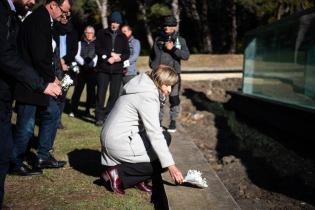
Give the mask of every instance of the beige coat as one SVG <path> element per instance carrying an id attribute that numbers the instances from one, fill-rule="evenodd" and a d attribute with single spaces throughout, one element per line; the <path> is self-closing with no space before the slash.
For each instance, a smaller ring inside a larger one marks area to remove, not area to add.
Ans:
<path id="1" fill-rule="evenodd" d="M 163 168 L 175 164 L 161 129 L 159 119 L 160 105 L 158 89 L 150 78 L 144 73 L 141 74 L 132 79 L 124 86 L 123 95 L 119 97 L 114 107 L 108 117 L 104 125 L 101 133 L 102 155 L 102 165 L 113 166 L 125 162 L 133 163 L 146 162 L 151 162 L 157 158 L 159 159 Z"/>

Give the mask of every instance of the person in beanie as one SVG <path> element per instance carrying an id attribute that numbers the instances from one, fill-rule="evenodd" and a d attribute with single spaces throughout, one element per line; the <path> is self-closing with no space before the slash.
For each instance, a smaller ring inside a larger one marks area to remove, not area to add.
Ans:
<path id="1" fill-rule="evenodd" d="M 97 87 L 96 110 L 95 114 L 96 120 L 96 125 L 101 127 L 105 119 L 111 110 L 119 95 L 120 91 L 121 83 L 123 75 L 123 63 L 129 58 L 130 54 L 129 46 L 127 37 L 121 32 L 120 27 L 122 23 L 122 18 L 120 12 L 114 11 L 111 16 L 110 21 L 111 23 L 109 28 L 99 30 L 96 37 L 96 43 L 95 47 L 98 58 L 98 62 L 96 67 L 97 73 Z M 108 101 L 104 111 L 104 106 L 106 95 L 106 91 L 110 83 L 110 93 Z"/>
<path id="2" fill-rule="evenodd" d="M 181 60 L 188 60 L 190 54 L 184 38 L 182 38 L 176 30 L 177 22 L 175 17 L 171 15 L 163 17 L 163 29 L 160 34 L 156 38 L 150 54 L 149 64 L 152 69 L 156 70 L 160 64 L 169 66 L 175 69 L 179 79 L 177 83 L 173 86 L 169 97 L 170 107 L 170 124 L 167 132 L 176 132 L 176 119 L 179 113 L 180 109 L 180 100 L 179 96 L 181 83 L 181 79 L 180 75 L 181 71 Z M 161 107 L 160 117 L 160 121 L 162 121 L 163 115 L 163 107 Z"/>

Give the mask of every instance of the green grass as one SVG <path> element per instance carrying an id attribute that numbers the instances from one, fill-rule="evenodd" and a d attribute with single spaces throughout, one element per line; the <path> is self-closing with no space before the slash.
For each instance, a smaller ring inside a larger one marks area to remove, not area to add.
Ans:
<path id="1" fill-rule="evenodd" d="M 5 204 L 12 206 L 13 210 L 22 209 L 55 209 L 53 210 L 73 209 L 77 210 L 82 209 L 108 209 L 139 210 L 153 209 L 153 205 L 150 202 L 150 196 L 135 189 L 128 189 L 124 196 L 117 195 L 107 190 L 104 186 L 100 185 L 99 175 L 101 170 L 100 165 L 100 134 L 101 128 L 97 127 L 92 123 L 76 118 L 70 118 L 67 114 L 63 114 L 62 120 L 67 129 L 62 130 L 58 130 L 57 137 L 54 146 L 54 155 L 56 159 L 67 160 L 67 165 L 61 169 L 47 169 L 42 176 L 27 177 L 11 176 L 7 176 L 6 187 Z M 84 100 L 85 96 L 80 99 Z M 71 95 L 72 91 L 67 95 Z"/>

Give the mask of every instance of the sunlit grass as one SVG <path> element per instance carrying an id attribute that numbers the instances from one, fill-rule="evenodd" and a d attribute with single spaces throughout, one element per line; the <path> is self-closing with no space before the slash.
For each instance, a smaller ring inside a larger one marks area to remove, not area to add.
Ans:
<path id="1" fill-rule="evenodd" d="M 67 165 L 61 169 L 47 169 L 42 176 L 26 177 L 8 176 L 6 184 L 6 188 L 5 203 L 13 207 L 13 209 L 61 209 L 120 209 L 132 209 L 136 210 L 141 209 L 153 209 L 149 196 L 135 189 L 130 189 L 126 190 L 126 195 L 122 196 L 116 195 L 109 191 L 103 186 L 99 184 L 100 162 L 100 134 L 101 128 L 97 127 L 92 123 L 76 118 L 70 118 L 67 114 L 63 114 L 62 120 L 67 129 L 59 130 L 57 136 L 54 146 L 54 156 L 59 160 L 67 160 Z M 84 94 L 80 100 L 84 100 L 85 96 Z M 37 150 L 31 149 L 35 152 Z"/>

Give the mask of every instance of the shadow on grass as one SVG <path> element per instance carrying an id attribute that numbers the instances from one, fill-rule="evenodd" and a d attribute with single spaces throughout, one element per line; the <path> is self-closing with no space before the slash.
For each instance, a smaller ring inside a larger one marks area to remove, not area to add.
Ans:
<path id="1" fill-rule="evenodd" d="M 94 124 L 95 122 L 94 116 L 88 114 L 84 111 L 80 110 L 78 110 L 76 114 L 75 112 L 75 117 L 78 119 L 82 120 L 82 121 Z M 63 112 L 68 115 L 71 111 L 71 107 L 70 100 L 68 99 L 66 99 L 66 102 L 65 107 Z M 86 107 L 86 103 L 84 102 L 79 102 L 79 105 L 77 106 Z"/>
<path id="2" fill-rule="evenodd" d="M 96 150 L 86 149 L 76 149 L 68 153 L 68 157 L 70 166 L 74 169 L 86 175 L 95 177 L 99 177 L 101 173 L 102 169 L 102 167 L 100 162 L 101 158 L 101 154 L 100 152 Z"/>
<path id="3" fill-rule="evenodd" d="M 217 145 L 216 149 L 219 160 L 225 156 L 233 155 L 241 160 L 247 171 L 248 176 L 255 185 L 272 192 L 277 192 L 314 205 L 315 201 L 313 197 L 314 188 L 310 185 L 297 174 L 298 169 L 292 168 L 290 173 L 284 176 L 279 173 L 281 170 L 285 171 L 291 169 L 285 168 L 278 168 L 276 167 L 282 163 L 274 163 L 277 161 L 281 161 L 281 158 L 270 160 L 269 156 L 255 157 L 253 154 L 253 145 L 248 142 L 257 141 L 257 138 L 253 140 L 251 135 L 247 135 L 246 132 L 250 133 L 251 131 L 232 129 L 230 120 L 230 114 L 224 108 L 223 104 L 209 100 L 207 96 L 202 92 L 195 91 L 191 89 L 185 89 L 183 95 L 192 101 L 193 104 L 198 111 L 207 111 L 213 113 L 215 116 L 215 125 L 218 131 L 217 138 Z M 244 132 L 241 139 L 235 132 Z M 235 121 L 234 123 L 239 124 L 240 122 Z"/>

